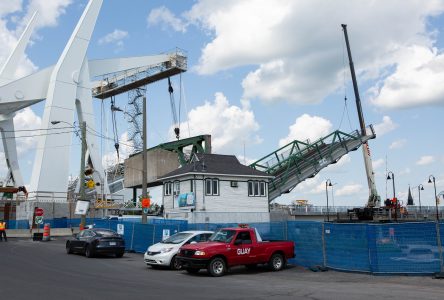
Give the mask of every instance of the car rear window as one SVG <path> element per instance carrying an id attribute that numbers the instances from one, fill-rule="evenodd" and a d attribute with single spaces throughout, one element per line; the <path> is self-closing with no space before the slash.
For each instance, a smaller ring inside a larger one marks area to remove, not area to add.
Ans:
<path id="1" fill-rule="evenodd" d="M 118 234 L 116 232 L 107 230 L 97 230 L 94 232 L 100 236 L 107 237 L 118 236 Z"/>

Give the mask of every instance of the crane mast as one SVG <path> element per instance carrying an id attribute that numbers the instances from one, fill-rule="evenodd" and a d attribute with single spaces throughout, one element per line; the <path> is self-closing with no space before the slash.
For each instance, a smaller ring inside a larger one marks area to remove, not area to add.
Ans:
<path id="1" fill-rule="evenodd" d="M 367 204 L 368 207 L 380 207 L 380 197 L 377 192 L 375 183 L 375 179 L 374 174 L 368 142 L 365 142 L 362 147 L 365 167 L 367 178 L 369 190 L 369 198 Z M 341 24 L 344 34 L 347 50 L 349 61 L 350 69 L 355 97 L 356 103 L 362 137 L 366 135 L 366 127 L 363 115 L 360 97 L 352 58 L 348 36 L 347 31 L 347 24 Z"/>

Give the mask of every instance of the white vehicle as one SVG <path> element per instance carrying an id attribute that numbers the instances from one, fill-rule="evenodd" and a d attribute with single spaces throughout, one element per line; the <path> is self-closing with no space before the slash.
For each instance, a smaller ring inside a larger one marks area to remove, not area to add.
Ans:
<path id="1" fill-rule="evenodd" d="M 160 266 L 170 267 L 172 269 L 177 270 L 181 269 L 181 265 L 176 261 L 176 255 L 179 251 L 180 247 L 186 244 L 201 242 L 205 242 L 214 233 L 211 231 L 182 231 L 184 232 L 179 232 L 160 242 L 149 247 L 148 248 L 144 255 L 144 260 L 147 265 L 154 268 Z"/>

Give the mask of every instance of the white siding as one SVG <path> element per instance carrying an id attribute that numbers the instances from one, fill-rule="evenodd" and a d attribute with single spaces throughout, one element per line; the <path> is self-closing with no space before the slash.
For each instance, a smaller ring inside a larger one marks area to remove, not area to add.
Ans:
<path id="1" fill-rule="evenodd" d="M 210 213 L 224 212 L 259 213 L 264 213 L 268 216 L 268 195 L 264 197 L 248 197 L 248 180 L 259 180 L 254 177 L 249 178 L 245 177 L 236 177 L 210 176 L 205 178 L 219 178 L 219 196 L 207 195 L 204 194 L 204 179 L 201 175 L 197 178 L 188 175 L 180 178 L 180 193 L 185 193 L 190 192 L 190 179 L 196 179 L 195 190 L 195 207 L 194 211 L 199 212 L 204 211 Z M 170 196 L 164 196 L 164 205 L 166 213 L 180 211 L 177 204 L 177 199 L 172 195 Z M 231 187 L 230 185 L 231 181 L 238 181 L 238 187 Z M 261 220 L 268 217 L 258 217 Z"/>

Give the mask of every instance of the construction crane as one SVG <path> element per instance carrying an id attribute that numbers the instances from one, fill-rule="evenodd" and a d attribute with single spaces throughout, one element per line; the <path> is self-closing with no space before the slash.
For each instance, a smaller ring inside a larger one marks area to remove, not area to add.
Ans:
<path id="1" fill-rule="evenodd" d="M 381 203 L 380 197 L 377 192 L 375 182 L 375 178 L 371 158 L 370 150 L 368 142 L 364 142 L 362 147 L 365 166 L 369 190 L 369 198 L 367 204 L 367 208 L 376 208 L 380 207 Z M 361 133 L 364 137 L 366 134 L 366 127 L 363 115 L 357 82 L 351 53 L 346 24 L 341 24 L 344 34 L 347 50 L 348 55 L 351 74 L 357 109 L 361 131 Z"/>

